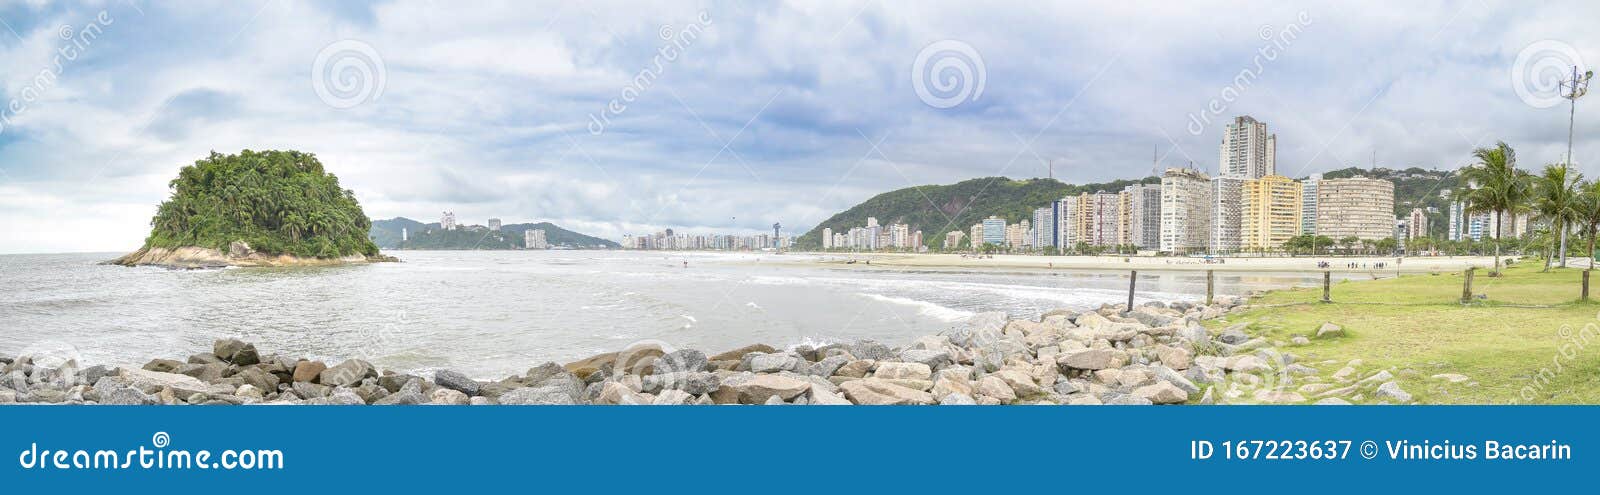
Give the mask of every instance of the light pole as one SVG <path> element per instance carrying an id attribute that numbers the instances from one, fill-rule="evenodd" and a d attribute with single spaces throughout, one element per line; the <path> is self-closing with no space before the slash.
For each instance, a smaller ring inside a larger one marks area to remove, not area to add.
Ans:
<path id="1" fill-rule="evenodd" d="M 1572 155 L 1573 136 L 1575 120 L 1575 101 L 1586 94 L 1588 85 L 1593 73 L 1592 69 L 1579 76 L 1577 66 L 1573 66 L 1572 79 L 1561 83 L 1564 90 L 1562 97 L 1569 99 L 1569 139 L 1566 159 L 1563 164 L 1563 171 L 1569 174 Z M 1566 267 L 1567 251 L 1567 241 L 1568 229 L 1566 225 L 1561 226 L 1559 253 L 1562 268 Z M 1591 257 L 1594 253 L 1588 253 Z"/>

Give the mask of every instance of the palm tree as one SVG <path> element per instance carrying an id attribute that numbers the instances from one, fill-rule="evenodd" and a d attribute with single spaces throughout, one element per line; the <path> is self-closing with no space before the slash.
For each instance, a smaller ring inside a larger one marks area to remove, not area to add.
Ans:
<path id="1" fill-rule="evenodd" d="M 1465 202 L 1467 213 L 1493 213 L 1495 218 L 1494 253 L 1494 268 L 1489 275 L 1500 276 L 1500 242 L 1504 218 L 1526 210 L 1529 194 L 1529 179 L 1526 173 L 1517 169 L 1514 149 L 1502 141 L 1492 148 L 1478 148 L 1472 152 L 1478 163 L 1466 166 L 1461 171 L 1462 178 L 1469 184 L 1469 188 L 1461 190 L 1457 198 Z"/>
<path id="2" fill-rule="evenodd" d="M 1565 254 L 1565 234 L 1578 219 L 1577 211 L 1579 196 L 1579 185 L 1582 175 L 1563 166 L 1551 164 L 1546 166 L 1541 174 L 1535 181 L 1533 208 L 1541 218 L 1548 222 L 1553 233 L 1561 238 L 1561 244 L 1557 252 Z M 1547 256 L 1545 262 L 1545 271 L 1550 268 L 1552 256 Z M 1563 255 L 1560 264 L 1562 268 L 1566 268 L 1566 260 Z"/>
<path id="3" fill-rule="evenodd" d="M 1600 233 L 1600 180 L 1582 183 L 1579 187 L 1579 198 L 1576 204 L 1577 221 L 1579 225 L 1583 227 L 1588 239 L 1588 248 L 1586 255 L 1591 257 L 1590 268 L 1594 267 L 1593 252 L 1594 254 L 1597 233 Z"/>

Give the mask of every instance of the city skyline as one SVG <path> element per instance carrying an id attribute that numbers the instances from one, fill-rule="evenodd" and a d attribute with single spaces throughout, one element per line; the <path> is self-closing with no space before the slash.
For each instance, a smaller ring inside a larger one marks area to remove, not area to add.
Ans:
<path id="1" fill-rule="evenodd" d="M 1586 26 L 1600 7 L 1578 1 L 1559 8 L 1569 15 L 1543 17 L 1512 4 L 1418 5 L 1405 17 L 1334 4 L 1225 6 L 1043 5 L 1024 3 L 939 7 L 917 3 L 840 1 L 801 5 L 710 2 L 612 8 L 560 4 L 529 13 L 504 4 L 460 8 L 420 2 L 349 5 L 266 2 L 204 18 L 182 14 L 196 5 L 15 2 L 0 7 L 8 32 L 0 32 L 0 98 L 0 220 L 14 233 L 0 240 L 0 252 L 121 251 L 138 245 L 175 169 L 213 151 L 296 149 L 316 154 L 375 219 L 451 210 L 465 218 L 536 217 L 608 239 L 665 228 L 757 234 L 779 220 L 792 232 L 806 232 L 833 213 L 883 191 L 974 177 L 1055 177 L 1071 184 L 1159 174 L 1160 168 L 1193 164 L 1211 175 L 1223 175 L 1216 148 L 1233 117 L 1247 114 L 1270 124 L 1276 173 L 1294 178 L 1353 165 L 1453 169 L 1469 161 L 1471 149 L 1505 139 L 1532 165 L 1558 161 L 1567 148 L 1564 100 L 1550 101 L 1554 73 L 1600 59 L 1600 36 Z M 1600 172 L 1584 158 L 1600 150 L 1600 115 L 1578 103 L 1574 166 L 1592 177 Z M 946 94 L 912 69 L 935 67 L 945 53 L 963 56 L 974 76 Z M 330 84 L 327 70 L 353 61 L 352 89 Z M 1006 25 L 1005 31 L 975 31 L 973 25 Z M 1054 46 L 1049 57 L 1034 56 L 1038 46 Z"/>

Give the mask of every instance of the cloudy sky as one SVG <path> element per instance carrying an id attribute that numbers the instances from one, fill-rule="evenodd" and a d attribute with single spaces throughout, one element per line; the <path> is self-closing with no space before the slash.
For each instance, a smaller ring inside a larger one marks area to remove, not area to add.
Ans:
<path id="1" fill-rule="evenodd" d="M 1154 150 L 1162 166 L 1194 165 L 1214 172 L 1222 123 L 1244 113 L 1266 122 L 1278 136 L 1279 172 L 1295 176 L 1353 165 L 1459 167 L 1473 148 L 1504 140 L 1515 146 L 1525 167 L 1558 161 L 1566 149 L 1567 107 L 1553 89 L 1560 68 L 1600 60 L 1600 3 L 1528 6 L 1524 3 L 1214 4 L 1199 2 L 813 2 L 650 3 L 636 2 L 385 2 L 362 6 L 347 2 L 242 1 L 162 3 L 127 0 L 110 2 L 0 2 L 0 212 L 0 252 L 125 251 L 137 247 L 176 170 L 213 150 L 296 149 L 316 153 L 376 218 L 404 216 L 432 222 L 446 209 L 469 223 L 543 221 L 610 238 L 669 227 L 682 231 L 758 231 L 777 221 L 797 232 L 883 190 L 991 176 L 1042 177 L 1087 182 L 1149 175 Z M 1600 98 L 1579 102 L 1575 161 L 1588 176 L 1600 175 L 1590 156 L 1600 151 Z"/>

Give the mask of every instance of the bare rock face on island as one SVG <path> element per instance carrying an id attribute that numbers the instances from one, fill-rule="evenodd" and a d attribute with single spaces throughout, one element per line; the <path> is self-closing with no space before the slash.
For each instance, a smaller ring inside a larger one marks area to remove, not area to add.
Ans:
<path id="1" fill-rule="evenodd" d="M 398 260 L 390 256 L 378 255 L 370 257 L 358 254 L 335 258 L 300 257 L 286 254 L 272 255 L 249 251 L 247 246 L 244 251 L 232 249 L 226 253 L 216 249 L 196 247 L 164 248 L 156 247 L 146 247 L 106 263 L 125 266 L 156 266 L 185 269 L 219 268 L 232 266 L 247 267 L 328 266 L 374 262 L 392 262 Z M 236 241 L 235 245 L 243 244 Z"/>

